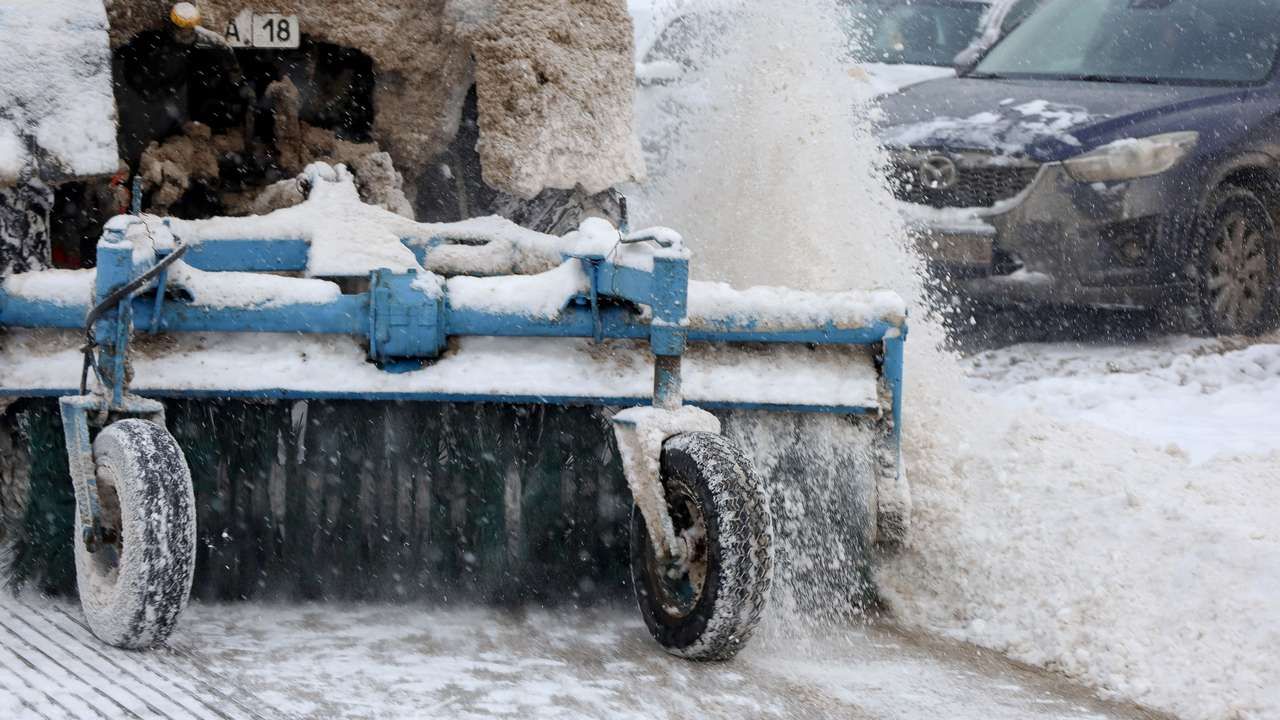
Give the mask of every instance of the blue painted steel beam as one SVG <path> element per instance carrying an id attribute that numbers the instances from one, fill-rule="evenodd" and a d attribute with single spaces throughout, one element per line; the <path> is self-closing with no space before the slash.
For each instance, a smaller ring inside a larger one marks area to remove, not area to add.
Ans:
<path id="1" fill-rule="evenodd" d="M 212 308 L 168 300 L 161 309 L 159 329 L 152 326 L 154 299 L 146 295 L 134 299 L 134 325 L 141 331 L 200 332 L 285 332 L 368 335 L 368 293 L 342 296 L 328 304 L 307 304 L 249 308 Z M 445 333 L 450 336 L 539 337 L 593 337 L 595 329 L 591 309 L 574 305 L 565 309 L 559 318 L 552 320 L 447 308 L 445 315 Z M 882 322 L 863 328 L 840 328 L 832 325 L 802 330 L 767 330 L 729 321 L 708 323 L 686 333 L 690 342 L 770 343 L 836 345 L 875 345 L 900 328 Z M 63 305 L 4 296 L 0 290 L 0 326 L 35 328 L 81 328 L 88 310 L 86 305 Z M 604 337 L 643 340 L 650 336 L 650 326 L 625 309 L 605 307 L 601 311 Z"/>
<path id="2" fill-rule="evenodd" d="M 753 323 L 737 323 L 733 321 L 715 321 L 701 324 L 698 328 L 688 330 L 689 342 L 750 342 L 829 345 L 869 345 L 881 343 L 886 336 L 898 330 L 898 326 L 880 322 L 866 327 L 842 328 L 829 323 L 820 327 L 795 330 L 775 330 L 761 329 Z"/>
<path id="3" fill-rule="evenodd" d="M 88 310 L 86 305 L 60 305 L 44 301 L 21 298 L 7 295 L 0 287 L 0 327 L 48 328 L 71 329 L 84 327 Z"/>
<path id="4" fill-rule="evenodd" d="M 298 239 L 273 239 L 259 240 L 231 239 L 225 240 L 209 239 L 191 244 L 183 261 L 195 268 L 207 271 L 282 272 L 302 272 L 307 269 L 310 246 L 307 241 Z"/>
<path id="5" fill-rule="evenodd" d="M 618 265 L 603 255 L 578 257 L 590 279 L 590 297 L 574 299 L 555 319 L 491 313 L 448 306 L 448 300 L 421 292 L 413 275 L 378 271 L 372 274 L 369 293 L 341 296 L 328 303 L 261 306 L 246 308 L 216 308 L 175 301 L 162 302 L 155 292 L 138 297 L 109 313 L 98 323 L 99 363 L 118 386 L 130 318 L 139 330 L 153 332 L 268 332 L 348 335 L 367 338 L 371 357 L 390 366 L 402 359 L 429 358 L 439 353 L 449 336 L 546 337 L 647 340 L 655 356 L 678 360 L 687 342 L 882 345 L 881 372 L 892 394 L 895 429 L 900 428 L 905 324 L 877 322 L 867 327 L 841 328 L 832 323 L 801 329 L 772 329 L 753 318 L 728 318 L 689 329 L 687 315 L 688 261 L 680 257 L 654 257 L 651 271 Z M 204 271 L 301 272 L 307 268 L 310 248 L 306 241 L 286 238 L 210 240 L 189 244 L 184 261 Z M 196 393 L 160 393 L 174 397 L 209 397 L 395 399 L 450 402 L 516 402 L 612 405 L 648 405 L 652 398 L 503 397 L 400 393 L 374 394 L 263 390 Z M 0 326 L 79 328 L 90 308 L 8 297 L 0 288 Z M 99 298 L 152 266 L 157 258 L 138 259 L 124 242 L 127 227 L 108 227 L 100 244 L 99 259 L 119 258 L 99 265 L 95 297 Z M 881 409 L 721 403 L 700 403 L 711 408 L 756 408 L 782 411 L 863 414 Z M 643 317 L 615 302 L 619 300 L 649 307 L 651 317 Z M 421 260 L 431 248 L 406 243 Z M 667 372 L 678 380 L 678 363 Z"/>
<path id="6" fill-rule="evenodd" d="M 450 336 L 523 337 L 561 337 L 590 338 L 595 335 L 595 319 L 589 308 L 570 306 L 562 311 L 557 319 L 525 317 L 449 308 L 445 314 L 445 331 Z M 650 331 L 649 325 L 639 321 L 635 315 L 621 308 L 603 308 L 600 314 L 605 338 L 614 339 L 648 339 Z"/>
<path id="7" fill-rule="evenodd" d="M 147 298 L 135 298 L 135 328 L 148 332 L 253 332 L 367 335 L 369 326 L 368 294 L 343 295 L 328 304 L 300 304 L 242 308 L 214 308 L 171 301 L 166 302 L 161 310 L 159 328 L 152 327 L 152 318 L 146 313 L 138 310 L 150 307 L 154 301 Z"/>

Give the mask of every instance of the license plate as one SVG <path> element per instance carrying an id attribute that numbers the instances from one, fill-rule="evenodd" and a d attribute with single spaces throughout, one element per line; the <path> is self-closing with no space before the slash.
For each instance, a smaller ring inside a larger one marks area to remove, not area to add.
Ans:
<path id="1" fill-rule="evenodd" d="M 277 13 L 259 13 L 248 10 L 244 10 L 228 22 L 224 35 L 230 46 L 241 48 L 292 49 L 300 47 L 300 27 L 297 15 L 288 15 Z"/>
<path id="2" fill-rule="evenodd" d="M 925 257 L 932 261 L 949 265 L 972 266 L 989 266 L 993 260 L 993 241 L 991 237 L 978 235 L 952 234 L 933 232 L 925 234 L 920 240 L 920 248 Z"/>

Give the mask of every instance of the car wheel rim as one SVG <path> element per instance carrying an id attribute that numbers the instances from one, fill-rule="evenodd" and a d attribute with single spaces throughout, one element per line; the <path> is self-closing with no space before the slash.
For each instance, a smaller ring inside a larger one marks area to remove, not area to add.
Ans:
<path id="1" fill-rule="evenodd" d="M 1263 311 L 1267 281 L 1267 262 L 1265 236 L 1242 214 L 1233 214 L 1220 224 L 1210 248 L 1208 283 L 1210 307 L 1216 326 L 1221 329 L 1238 332 L 1248 327 Z"/>
<path id="2" fill-rule="evenodd" d="M 671 618 L 682 619 L 690 615 L 699 603 L 705 587 L 708 565 L 707 531 L 705 517 L 693 494 L 680 483 L 668 494 L 669 510 L 676 536 L 688 550 L 683 555 L 673 558 L 660 558 L 651 543 L 647 543 L 646 561 L 662 610 Z"/>

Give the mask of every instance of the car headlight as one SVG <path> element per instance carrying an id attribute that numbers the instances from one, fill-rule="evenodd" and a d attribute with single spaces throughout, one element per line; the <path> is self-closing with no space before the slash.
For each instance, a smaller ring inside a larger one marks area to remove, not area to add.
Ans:
<path id="1" fill-rule="evenodd" d="M 1199 138 L 1199 132 L 1189 131 L 1156 135 L 1144 138 L 1126 139 L 1115 141 L 1083 155 L 1064 162 L 1064 167 L 1073 178 L 1082 182 L 1112 182 L 1136 179 L 1160 174 L 1172 168 L 1194 148 Z"/>

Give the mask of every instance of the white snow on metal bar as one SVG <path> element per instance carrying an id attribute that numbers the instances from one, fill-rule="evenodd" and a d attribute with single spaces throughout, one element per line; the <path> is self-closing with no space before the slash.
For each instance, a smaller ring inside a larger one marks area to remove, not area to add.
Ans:
<path id="1" fill-rule="evenodd" d="M 337 283 L 317 279 L 293 278 L 261 273 L 229 272 L 204 272 L 179 261 L 169 271 L 169 286 L 186 290 L 191 296 L 191 305 L 209 308 L 266 308 L 292 304 L 321 304 L 336 300 L 342 293 Z"/>
<path id="2" fill-rule="evenodd" d="M 777 330 L 819 327 L 829 323 L 839 327 L 863 327 L 881 321 L 898 325 L 906 319 L 906 304 L 897 293 L 887 290 L 819 293 L 776 287 L 755 287 L 743 290 L 735 289 L 726 283 L 690 282 L 688 299 L 690 324 L 694 329 L 719 321 L 753 322 L 760 330 Z"/>
<path id="3" fill-rule="evenodd" d="M 535 318 L 556 319 L 572 298 L 589 292 L 589 282 L 579 260 L 569 260 L 553 270 L 538 275 L 493 277 L 454 277 L 447 280 L 448 297 L 452 308 L 507 314 L 520 314 Z"/>
<path id="4" fill-rule="evenodd" d="M 565 262 L 565 255 L 600 255 L 620 265 L 648 271 L 658 256 L 689 257 L 677 232 L 658 227 L 632 234 L 657 237 L 672 246 L 665 248 L 649 242 L 623 244 L 620 232 L 604 219 L 590 218 L 563 239 L 527 230 L 496 216 L 453 223 L 419 223 L 361 201 L 347 169 L 315 163 L 302 177 L 313 186 L 305 203 L 266 215 L 192 221 L 170 219 L 172 232 L 182 243 L 284 239 L 304 240 L 310 244 L 308 275 L 316 277 L 366 276 L 375 269 L 421 272 L 425 284 L 434 272 L 456 276 L 447 281 L 452 307 L 548 318 L 555 318 L 574 296 L 588 292 L 587 277 L 577 261 Z M 816 327 L 862 327 L 879 321 L 901 324 L 907 311 L 902 298 L 890 291 L 819 293 L 768 287 L 737 290 L 723 283 L 691 282 L 689 289 L 689 318 L 693 329 L 725 321 L 770 330 Z M 170 282 L 189 291 L 198 305 L 208 307 L 250 307 L 330 301 L 339 295 L 336 284 L 257 273 L 203 273 L 179 262 L 171 273 Z M 3 280 L 4 291 L 12 296 L 64 305 L 88 302 L 94 277 L 88 271 L 54 271 L 11 276 Z M 144 216 L 144 222 L 121 216 L 107 226 L 125 230 L 139 254 L 171 246 L 173 238 L 157 217 Z M 420 264 L 409 246 L 427 248 L 426 262 Z"/>
<path id="5" fill-rule="evenodd" d="M 60 306 L 87 305 L 91 298 L 95 275 L 95 271 L 91 269 L 83 270 L 48 270 L 17 274 L 0 278 L 0 284 L 6 295 L 27 300 L 48 302 Z"/>
<path id="6" fill-rule="evenodd" d="M 441 359 L 414 373 L 388 374 L 367 361 L 367 352 L 355 338 L 344 336 L 303 336 L 291 334 L 176 333 L 165 344 L 136 349 L 132 357 L 136 391 L 260 391 L 265 389 L 317 393 L 447 394 L 497 396 L 623 398 L 645 403 L 652 397 L 653 359 L 645 341 L 610 341 L 597 345 L 586 339 L 534 338 L 459 338 Z M 878 378 L 871 350 L 857 347 L 785 345 L 737 346 L 692 343 L 684 359 L 683 383 L 686 402 L 694 404 L 709 402 L 879 409 Z M 65 389 L 80 375 L 82 337 L 76 332 L 11 330 L 0 348 L 0 390 Z"/>
<path id="7" fill-rule="evenodd" d="M 683 253 L 682 248 L 662 249 L 648 244 L 620 245 L 621 234 L 604 220 L 588 219 L 579 230 L 559 238 L 527 230 L 499 217 L 488 217 L 456 223 L 419 223 L 361 201 L 349 172 L 342 166 L 310 165 L 303 177 L 312 186 L 306 202 L 265 215 L 190 221 L 172 220 L 173 231 L 182 241 L 190 243 L 251 239 L 296 239 L 310 242 L 308 275 L 324 277 L 363 276 L 382 267 L 399 272 L 410 270 L 438 270 L 447 274 L 484 274 L 541 272 L 560 265 L 564 254 L 608 254 L 617 264 L 641 268 L 651 267 L 654 255 Z M 426 268 L 420 265 L 407 245 L 432 248 L 430 255 L 443 253 L 438 267 L 429 254 Z"/>

